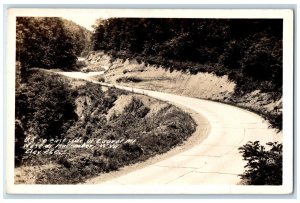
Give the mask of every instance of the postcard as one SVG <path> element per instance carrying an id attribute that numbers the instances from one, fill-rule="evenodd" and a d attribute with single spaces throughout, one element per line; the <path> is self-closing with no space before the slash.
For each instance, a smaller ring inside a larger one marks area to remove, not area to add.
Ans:
<path id="1" fill-rule="evenodd" d="M 293 11 L 287 9 L 81 9 L 9 8 L 7 18 L 6 75 L 4 83 L 6 88 L 5 102 L 6 110 L 6 192 L 12 194 L 288 194 L 293 192 L 293 68 Z"/>

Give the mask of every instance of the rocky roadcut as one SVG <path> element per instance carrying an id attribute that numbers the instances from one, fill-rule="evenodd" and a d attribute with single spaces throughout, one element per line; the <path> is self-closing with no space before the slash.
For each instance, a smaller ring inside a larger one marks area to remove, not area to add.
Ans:
<path id="1" fill-rule="evenodd" d="M 15 170 L 15 183 L 31 183 L 33 178 L 35 183 L 42 184 L 71 184 L 80 183 L 87 179 L 100 174 L 115 170 L 125 165 L 143 161 L 157 154 L 164 153 L 185 140 L 195 131 L 196 125 L 189 114 L 183 112 L 178 108 L 155 99 L 142 95 L 137 95 L 112 88 L 102 90 L 101 86 L 87 82 L 70 79 L 51 73 L 33 70 L 27 82 L 22 84 L 16 96 L 16 113 L 17 127 L 16 135 L 18 139 L 16 144 L 17 166 Z M 24 173 L 29 174 L 24 177 Z"/>

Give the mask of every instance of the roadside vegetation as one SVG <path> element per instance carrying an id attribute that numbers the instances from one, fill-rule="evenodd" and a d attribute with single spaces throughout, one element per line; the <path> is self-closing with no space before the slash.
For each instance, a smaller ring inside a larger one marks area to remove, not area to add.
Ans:
<path id="1" fill-rule="evenodd" d="M 250 142 L 239 148 L 239 149 L 247 163 L 245 166 L 246 170 L 244 174 L 240 175 L 244 183 L 244 184 L 255 185 L 282 185 L 282 144 L 276 143 L 267 143 L 267 146 L 262 145 L 257 141 L 253 142 Z"/>
<path id="2" fill-rule="evenodd" d="M 128 100 L 120 113 L 109 112 L 113 107 L 120 96 L 127 96 L 131 94 L 127 92 L 113 88 L 103 91 L 100 85 L 81 81 L 79 86 L 74 87 L 70 84 L 76 84 L 76 80 L 71 82 L 62 76 L 47 73 L 37 70 L 32 70 L 26 83 L 21 83 L 16 95 L 16 119 L 18 123 L 16 127 L 16 164 L 22 172 L 22 166 L 35 180 L 36 184 L 70 184 L 81 183 L 91 177 L 118 169 L 123 166 L 145 160 L 157 154 L 164 153 L 185 140 L 195 131 L 196 125 L 190 115 L 171 105 L 165 105 L 156 112 L 151 114 L 151 107 L 145 104 L 139 97 L 132 95 L 132 99 Z M 17 183 L 27 183 L 20 174 Z M 143 98 L 159 105 L 159 100 Z"/>

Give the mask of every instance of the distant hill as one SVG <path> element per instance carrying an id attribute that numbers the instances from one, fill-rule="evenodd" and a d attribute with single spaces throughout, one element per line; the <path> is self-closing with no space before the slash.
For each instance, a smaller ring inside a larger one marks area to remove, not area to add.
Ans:
<path id="1" fill-rule="evenodd" d="M 64 26 L 73 34 L 72 36 L 74 41 L 77 43 L 75 44 L 76 50 L 76 54 L 79 56 L 85 56 L 89 53 L 88 52 L 92 50 L 92 46 L 91 41 L 92 32 L 70 20 L 63 19 Z"/>
<path id="2" fill-rule="evenodd" d="M 80 26 L 70 21 L 68 21 L 58 17 L 17 17 L 16 22 L 16 60 L 20 62 L 21 72 L 22 76 L 29 69 L 33 67 L 41 67 L 50 69 L 55 68 L 70 69 L 76 62 L 78 56 L 83 56 L 87 54 L 91 48 L 91 41 L 90 43 L 91 32 Z"/>

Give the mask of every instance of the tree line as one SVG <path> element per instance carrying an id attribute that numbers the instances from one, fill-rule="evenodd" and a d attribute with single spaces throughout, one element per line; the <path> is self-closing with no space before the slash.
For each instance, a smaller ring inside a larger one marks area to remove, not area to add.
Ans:
<path id="1" fill-rule="evenodd" d="M 91 33 L 87 30 L 71 21 L 56 17 L 17 17 L 16 22 L 16 60 L 20 62 L 23 69 L 25 70 L 31 67 L 56 68 L 70 68 L 76 63 L 77 57 L 84 53 L 86 55 L 91 46 L 90 39 Z"/>
<path id="2" fill-rule="evenodd" d="M 229 78 L 237 83 L 237 92 L 244 93 L 258 89 L 270 92 L 276 92 L 281 96 L 282 86 L 282 19 L 178 19 L 174 18 L 170 19 L 166 18 L 112 18 L 99 20 L 92 37 L 93 45 L 93 50 L 103 50 L 116 57 L 126 59 L 134 58 L 139 61 L 143 61 L 149 64 L 160 65 L 171 71 L 176 70 L 184 71 L 194 74 L 201 72 L 210 72 L 220 75 L 229 75 Z"/>

